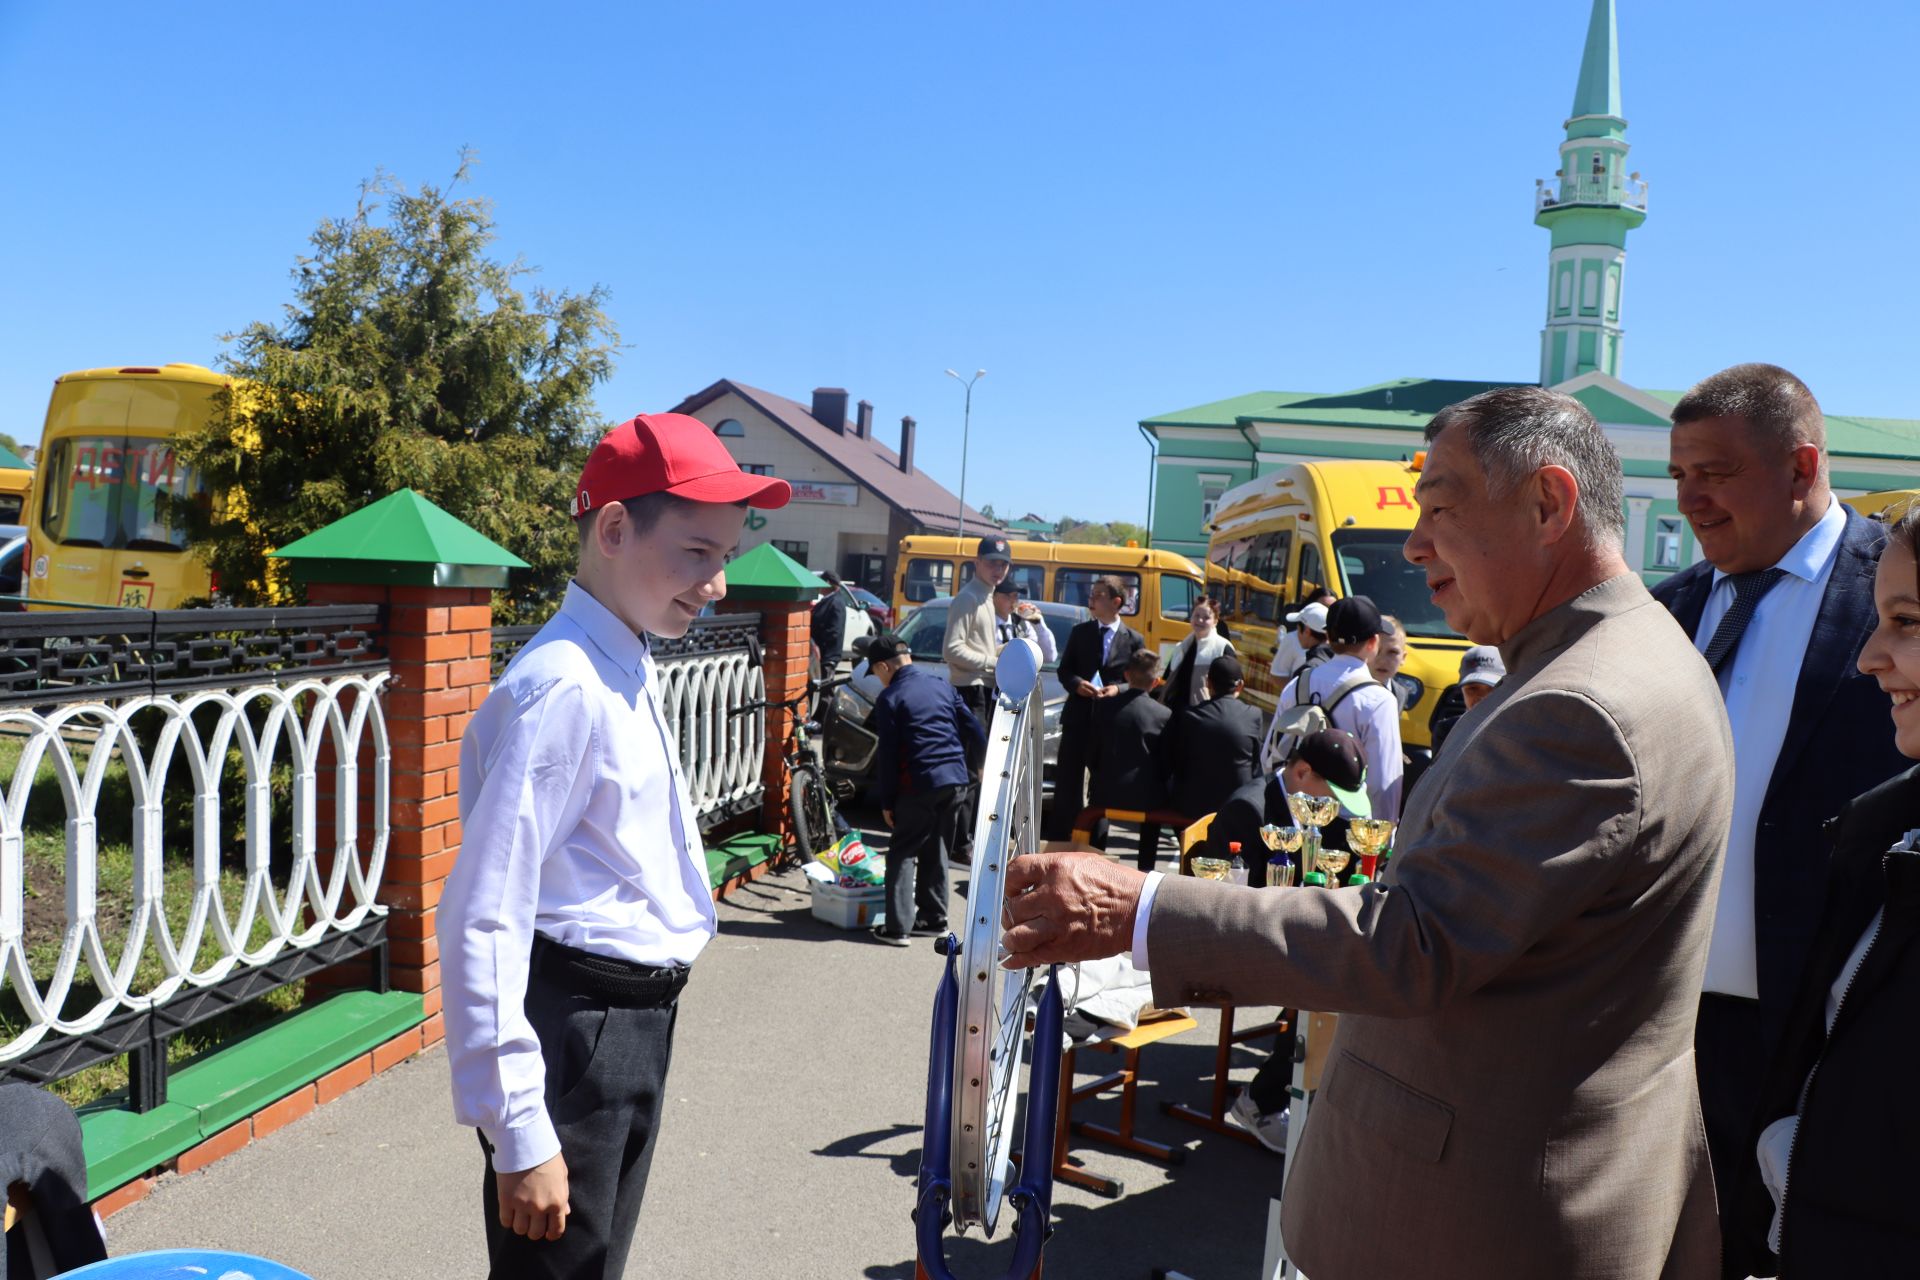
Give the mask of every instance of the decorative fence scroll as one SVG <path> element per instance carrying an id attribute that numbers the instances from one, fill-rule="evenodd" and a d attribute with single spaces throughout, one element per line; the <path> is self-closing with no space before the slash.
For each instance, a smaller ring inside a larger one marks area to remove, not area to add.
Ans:
<path id="1" fill-rule="evenodd" d="M 0 619 L 0 744 L 19 751 L 0 803 L 0 1011 L 0 1078 L 47 1082 L 126 1052 L 133 1057 L 133 1105 L 141 1111 L 164 1100 L 166 1038 L 267 991 L 367 951 L 375 952 L 375 985 L 384 986 L 385 909 L 377 904 L 388 844 L 390 750 L 379 696 L 388 676 L 368 641 L 379 615 L 374 607 L 33 615 Z M 102 889 L 102 822 L 130 833 L 132 879 L 125 896 Z M 28 843 L 56 838 L 64 836 L 58 915 L 48 894 L 43 853 L 39 889 L 29 905 Z M 29 933 L 37 930 L 43 959 L 52 920 L 60 927 L 58 957 L 50 969 L 29 963 Z M 168 903 L 168 871 L 179 886 L 185 866 L 192 868 L 186 903 Z M 58 787 L 64 825 L 48 820 L 53 806 L 35 790 Z M 245 885 L 236 907 L 222 897 L 222 872 Z M 283 792 L 276 814 L 275 769 Z M 135 983 L 144 959 L 150 979 Z"/>
<path id="2" fill-rule="evenodd" d="M 653 640 L 652 649 L 661 682 L 659 692 L 662 710 L 677 741 L 682 766 L 699 823 L 704 830 L 759 806 L 764 793 L 765 715 L 760 711 L 733 715 L 735 709 L 766 696 L 758 638 L 760 615 L 751 612 L 696 619 L 684 636 L 674 640 Z M 496 680 L 516 653 L 540 629 L 536 626 L 495 627 L 493 634 L 493 672 Z"/>

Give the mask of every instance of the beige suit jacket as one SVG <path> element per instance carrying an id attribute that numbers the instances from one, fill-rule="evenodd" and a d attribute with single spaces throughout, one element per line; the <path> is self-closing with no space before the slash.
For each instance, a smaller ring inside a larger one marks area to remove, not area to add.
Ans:
<path id="1" fill-rule="evenodd" d="M 1692 1037 L 1731 804 L 1732 752 L 1721 696 L 1702 658 L 1635 576 L 1621 575 L 1537 619 L 1501 648 L 1509 676 L 1457 725 L 1437 762 L 1412 792 L 1383 882 L 1351 889 L 1254 889 L 1168 876 L 1149 915 L 1147 947 L 1156 1004 L 1270 1004 L 1344 1013 L 1282 1200 L 1287 1247 L 1311 1280 L 1601 1280 L 1717 1276 L 1719 1233 L 1695 1080 Z"/>

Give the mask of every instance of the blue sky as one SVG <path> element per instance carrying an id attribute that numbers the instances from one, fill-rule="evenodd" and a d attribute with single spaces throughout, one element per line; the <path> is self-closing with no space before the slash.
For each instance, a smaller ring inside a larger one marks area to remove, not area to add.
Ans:
<path id="1" fill-rule="evenodd" d="M 1405 375 L 1508 379 L 1535 377 L 1548 233 L 1531 225 L 1532 180 L 1552 174 L 1587 22 L 1588 0 L 1213 4 L 381 4 L 81 5 L 10 0 L 0 6 L 0 110 L 10 171 L 0 209 L 0 429 L 35 440 L 52 377 L 79 366 L 179 359 L 214 364 L 222 333 L 281 314 L 294 258 L 321 217 L 350 211 L 358 181 L 383 167 L 408 184 L 445 179 L 465 144 L 478 154 L 472 189 L 495 201 L 502 256 L 523 255 L 555 289 L 605 284 L 627 351 L 598 398 L 608 420 L 665 407 L 724 375 L 803 399 L 819 384 L 873 400 L 883 439 L 914 414 L 921 466 L 957 486 L 962 391 L 941 370 L 988 368 L 976 391 L 967 497 L 1011 513 L 1142 519 L 1148 467 L 1139 418 L 1256 389 L 1338 390 Z M 1629 240 L 1623 376 L 1642 387 L 1679 387 L 1738 360 L 1771 359 L 1801 372 L 1831 412 L 1918 418 L 1920 164 L 1903 156 L 1920 6 L 1894 2 L 1619 0 L 1623 94 L 1634 166 L 1652 182 L 1650 218 Z"/>

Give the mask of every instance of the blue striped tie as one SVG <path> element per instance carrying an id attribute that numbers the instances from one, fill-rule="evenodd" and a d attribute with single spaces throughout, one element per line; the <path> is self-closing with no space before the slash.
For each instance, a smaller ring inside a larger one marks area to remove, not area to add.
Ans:
<path id="1" fill-rule="evenodd" d="M 1703 655 L 1709 666 L 1718 675 L 1733 655 L 1762 598 L 1786 573 L 1777 567 L 1765 570 L 1729 575 L 1734 591 L 1734 600 L 1718 625 Z"/>

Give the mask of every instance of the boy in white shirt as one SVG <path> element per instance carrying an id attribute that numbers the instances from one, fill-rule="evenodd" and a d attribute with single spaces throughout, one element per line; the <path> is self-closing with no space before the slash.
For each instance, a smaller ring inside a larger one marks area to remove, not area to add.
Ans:
<path id="1" fill-rule="evenodd" d="M 787 481 L 743 474 L 708 426 L 683 414 L 639 416 L 611 430 L 589 456 L 572 506 L 581 541 L 579 566 L 558 611 L 516 657 L 467 728 L 462 744 L 460 806 L 465 840 L 439 905 L 437 924 L 456 1119 L 478 1129 L 486 1161 L 484 1205 L 492 1277 L 619 1277 L 632 1241 L 658 1129 L 678 996 L 716 924 L 702 846 L 674 740 L 661 713 L 648 637 L 678 638 L 706 605 L 725 596 L 724 565 L 737 546 L 747 506 L 779 508 L 791 497 Z"/>

